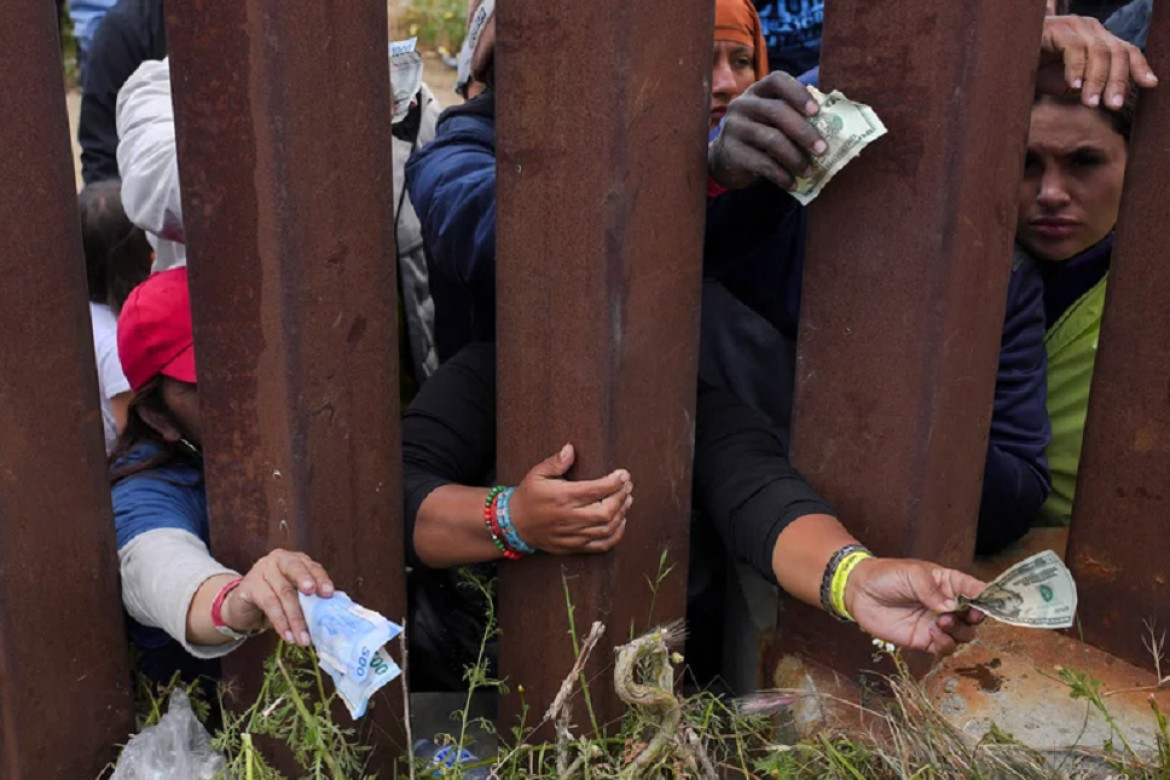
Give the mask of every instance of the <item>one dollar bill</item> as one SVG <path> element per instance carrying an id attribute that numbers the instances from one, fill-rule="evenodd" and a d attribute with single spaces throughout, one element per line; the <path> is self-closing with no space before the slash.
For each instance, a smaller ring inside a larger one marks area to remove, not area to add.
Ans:
<path id="1" fill-rule="evenodd" d="M 829 181 L 850 162 L 857 157 L 866 146 L 887 133 L 887 129 L 870 106 L 852 101 L 836 90 L 826 95 L 813 87 L 807 87 L 820 107 L 818 114 L 809 118 L 809 122 L 817 129 L 828 145 L 826 153 L 813 160 L 813 170 L 806 176 L 797 179 L 790 193 L 803 205 L 807 205 L 818 196 Z"/>
<path id="2" fill-rule="evenodd" d="M 998 621 L 1022 627 L 1055 629 L 1071 627 L 1074 622 L 1077 605 L 1076 585 L 1070 572 L 1054 551 L 1049 550 L 1035 555 L 1011 567 L 993 581 L 974 599 L 960 597 L 960 606 L 968 606 L 976 608 Z"/>

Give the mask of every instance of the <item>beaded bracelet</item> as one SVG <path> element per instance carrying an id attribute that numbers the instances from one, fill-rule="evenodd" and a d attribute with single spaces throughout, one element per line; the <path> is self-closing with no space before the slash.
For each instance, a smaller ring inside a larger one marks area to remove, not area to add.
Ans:
<path id="1" fill-rule="evenodd" d="M 503 545 L 502 550 L 505 557 L 510 560 L 517 560 L 523 557 L 521 553 L 513 548 L 509 543 L 500 524 L 500 516 L 499 512 L 500 502 L 500 498 L 497 498 L 493 510 L 494 510 L 491 518 L 491 527 L 493 536 L 501 541 Z"/>
<path id="2" fill-rule="evenodd" d="M 507 548 L 502 536 L 498 531 L 495 524 L 496 504 L 498 497 L 506 488 L 504 485 L 497 485 L 490 490 L 485 499 L 484 520 L 485 524 L 495 546 L 503 553 L 507 554 Z"/>
<path id="3" fill-rule="evenodd" d="M 537 550 L 525 542 L 520 536 L 512 521 L 510 513 L 510 500 L 516 488 L 509 488 L 502 492 L 497 501 L 497 519 L 506 544 L 511 548 L 523 555 L 533 555 Z"/>
<path id="4" fill-rule="evenodd" d="M 844 590 L 849 574 L 859 561 L 872 556 L 869 550 L 860 544 L 850 544 L 836 551 L 827 564 L 823 575 L 820 590 L 821 605 L 825 612 L 844 622 L 855 622 L 844 605 Z M 841 565 L 849 558 L 848 571 Z"/>

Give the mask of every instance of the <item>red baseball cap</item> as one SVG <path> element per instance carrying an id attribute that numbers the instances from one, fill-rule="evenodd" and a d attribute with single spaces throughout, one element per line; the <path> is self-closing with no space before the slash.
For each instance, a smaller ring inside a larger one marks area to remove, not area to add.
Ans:
<path id="1" fill-rule="evenodd" d="M 137 391 L 157 375 L 163 375 L 187 383 L 196 383 L 196 373 L 187 272 L 185 266 L 152 274 L 130 293 L 118 317 L 117 342 L 123 371 L 133 391 Z"/>

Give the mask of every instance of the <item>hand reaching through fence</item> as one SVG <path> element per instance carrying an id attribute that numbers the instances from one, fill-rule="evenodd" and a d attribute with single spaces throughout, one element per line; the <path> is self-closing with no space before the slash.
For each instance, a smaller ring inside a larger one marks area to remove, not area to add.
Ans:
<path id="1" fill-rule="evenodd" d="M 860 562 L 849 579 L 845 595 L 847 610 L 864 630 L 876 637 L 901 647 L 941 654 L 952 652 L 958 644 L 974 639 L 974 628 L 984 617 L 976 610 L 958 611 L 957 596 L 978 594 L 984 584 L 967 574 L 926 562 L 914 560 L 872 558 Z"/>
<path id="2" fill-rule="evenodd" d="M 791 521 L 777 537 L 773 554 L 773 569 L 779 585 L 796 598 L 819 607 L 840 619 L 855 622 L 870 635 L 903 648 L 943 654 L 974 638 L 974 627 L 984 618 L 976 609 L 959 613 L 958 596 L 975 597 L 985 584 L 967 574 L 924 561 L 873 557 L 832 515 L 808 514 Z"/>
<path id="3" fill-rule="evenodd" d="M 1102 105 L 1115 110 L 1123 106 L 1132 81 L 1142 88 L 1154 88 L 1159 81 L 1145 57 L 1137 47 L 1113 35 L 1096 19 L 1078 16 L 1053 16 L 1045 19 L 1037 83 L 1038 91 L 1056 95 L 1079 91 L 1084 105 L 1091 107 Z"/>
<path id="4" fill-rule="evenodd" d="M 722 128 L 708 150 L 708 167 L 711 178 L 722 187 L 730 189 L 746 187 L 758 178 L 764 178 L 785 190 L 811 169 L 813 156 L 822 154 L 828 150 L 828 145 L 809 119 L 817 114 L 819 107 L 805 86 L 788 74 L 775 72 L 754 83 L 741 95 L 729 103 Z"/>
<path id="5" fill-rule="evenodd" d="M 241 634 L 261 630 L 269 625 L 286 641 L 304 646 L 310 645 L 310 634 L 296 593 L 329 597 L 335 588 L 323 567 L 303 553 L 276 549 L 258 560 L 244 577 L 214 577 L 202 586 L 193 601 L 188 621 L 188 637 L 221 634 L 220 626 Z M 205 601 L 209 603 L 209 610 L 197 609 Z"/>
<path id="6" fill-rule="evenodd" d="M 536 549 L 555 554 L 609 551 L 620 541 L 625 530 L 627 513 L 633 502 L 633 484 L 629 472 L 619 469 L 597 480 L 567 482 L 563 477 L 575 460 L 575 449 L 568 443 L 558 453 L 541 462 L 530 471 L 517 489 L 510 505 L 517 532 Z"/>

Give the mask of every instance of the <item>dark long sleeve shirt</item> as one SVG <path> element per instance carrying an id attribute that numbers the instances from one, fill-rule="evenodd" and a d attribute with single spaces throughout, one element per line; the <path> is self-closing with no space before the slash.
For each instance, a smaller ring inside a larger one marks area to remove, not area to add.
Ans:
<path id="1" fill-rule="evenodd" d="M 834 514 L 830 506 L 805 482 L 788 461 L 785 443 L 761 415 L 727 392 L 701 384 L 697 396 L 694 468 L 694 500 L 715 526 L 731 553 L 774 583 L 772 552 L 782 530 L 792 521 L 806 514 Z M 446 484 L 489 485 L 495 470 L 495 348 L 492 344 L 479 343 L 468 346 L 438 369 L 411 404 L 403 419 L 405 525 L 411 560 L 418 563 L 411 542 L 419 508 L 431 491 Z"/>
<path id="2" fill-rule="evenodd" d="M 435 141 L 411 157 L 406 170 L 407 185 L 422 225 L 435 304 L 436 345 L 442 362 L 470 342 L 495 338 L 495 234 L 496 230 L 494 98 L 489 93 L 442 115 Z M 1045 452 L 1052 435 L 1047 415 L 1042 281 L 1034 265 L 1027 264 L 1012 271 L 984 475 L 978 549 L 988 553 L 1023 535 L 1050 492 L 1051 482 Z M 786 193 L 764 181 L 708 199 L 703 276 L 720 283 L 786 338 L 795 339 L 799 321 L 807 213 Z M 756 365 L 761 383 L 771 383 L 771 365 Z M 753 396 L 742 388 L 726 387 L 742 398 Z M 751 356 L 728 355 L 725 360 L 753 361 Z M 820 75 L 814 70 L 801 78 L 812 82 Z"/>
<path id="3" fill-rule="evenodd" d="M 163 59 L 166 55 L 166 45 L 163 0 L 120 0 L 107 14 L 99 27 L 91 45 L 83 77 L 82 99 L 77 140 L 82 150 L 82 173 L 85 183 L 120 178 L 117 160 L 116 106 L 118 91 L 141 63 L 147 60 Z"/>

